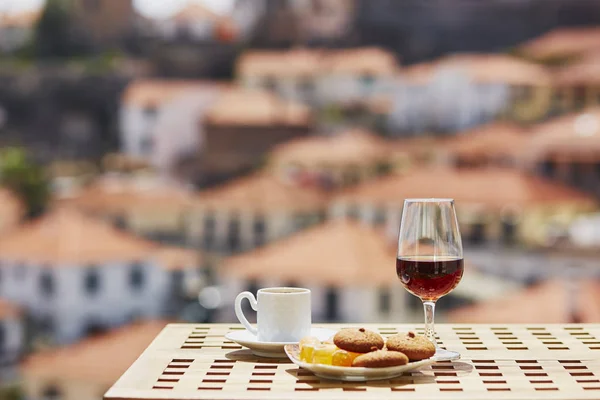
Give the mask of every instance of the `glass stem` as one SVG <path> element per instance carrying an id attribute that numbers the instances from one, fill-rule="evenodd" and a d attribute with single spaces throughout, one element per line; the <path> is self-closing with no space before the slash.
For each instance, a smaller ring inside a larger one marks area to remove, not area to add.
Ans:
<path id="1" fill-rule="evenodd" d="M 427 300 L 429 301 L 423 301 L 424 310 L 425 318 L 425 337 L 435 344 L 436 348 L 438 347 L 435 336 L 434 320 L 435 306 L 435 301 Z"/>

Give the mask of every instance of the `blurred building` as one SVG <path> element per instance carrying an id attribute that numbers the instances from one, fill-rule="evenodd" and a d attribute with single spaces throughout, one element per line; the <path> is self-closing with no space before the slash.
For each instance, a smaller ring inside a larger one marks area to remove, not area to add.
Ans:
<path id="1" fill-rule="evenodd" d="M 236 66 L 236 74 L 242 86 L 250 88 L 261 88 L 271 90 L 285 98 L 316 106 L 324 106 L 330 104 L 346 105 L 363 102 L 385 91 L 386 87 L 393 81 L 398 65 L 394 55 L 380 48 L 357 48 L 341 50 L 318 50 L 296 49 L 276 51 L 248 51 L 240 57 Z"/>
<path id="2" fill-rule="evenodd" d="M 225 303 L 230 304 L 241 290 L 255 292 L 259 287 L 282 286 L 297 286 L 310 288 L 314 321 L 364 322 L 412 321 L 417 314 L 422 319 L 422 306 L 419 300 L 406 292 L 396 275 L 394 260 L 396 256 L 395 242 L 387 239 L 383 232 L 355 221 L 330 221 L 297 233 L 293 236 L 252 251 L 225 259 L 219 269 L 223 283 Z M 466 281 L 444 299 L 444 309 L 450 309 L 458 305 L 500 297 L 507 289 L 514 289 L 519 286 L 496 277 L 482 274 L 467 267 L 470 272 L 464 276 Z M 233 310 L 223 310 L 221 317 L 225 320 L 233 318 Z M 443 311 L 438 317 L 443 317 Z"/>
<path id="3" fill-rule="evenodd" d="M 279 239 L 323 219 L 326 206 L 327 196 L 318 189 L 301 186 L 264 173 L 241 178 L 228 182 L 216 188 L 201 191 L 189 219 L 190 242 L 204 249 L 216 251 L 226 254 L 254 248 Z"/>
<path id="4" fill-rule="evenodd" d="M 233 27 L 234 23 L 229 16 L 223 16 L 215 13 L 197 2 L 188 2 L 179 10 L 173 15 L 167 18 L 152 21 L 155 29 L 160 36 L 167 40 L 180 40 L 205 41 L 218 40 L 219 36 L 226 27 Z"/>
<path id="5" fill-rule="evenodd" d="M 466 169 L 430 168 L 404 175 L 386 177 L 363 184 L 343 192 L 332 201 L 330 213 L 333 217 L 346 218 L 355 218 L 372 223 L 385 223 L 390 237 L 397 235 L 404 198 L 455 198 L 463 241 L 471 246 L 495 243 L 527 245 L 544 245 L 565 234 L 571 222 L 580 215 L 597 210 L 597 203 L 594 198 L 576 190 L 514 169 Z"/>
<path id="6" fill-rule="evenodd" d="M 26 398 L 33 399 L 94 400 L 101 399 L 105 393 L 132 364 L 165 326 L 167 321 L 146 321 L 132 324 L 112 332 L 89 338 L 72 345 L 39 352 L 28 357 L 21 365 L 22 383 Z"/>
<path id="7" fill-rule="evenodd" d="M 552 64 L 564 64 L 573 61 L 591 51 L 596 51 L 600 50 L 600 29 L 596 27 L 570 27 L 568 28 L 558 28 L 544 34 L 528 41 L 517 47 L 516 51 L 520 54 L 528 58 L 541 62 Z"/>
<path id="8" fill-rule="evenodd" d="M 260 16 L 257 21 L 252 37 L 252 42 L 259 47 L 278 47 L 298 45 L 306 45 L 337 46 L 346 44 L 350 42 L 354 26 L 354 0 L 296 0 L 290 1 L 268 0 L 260 1 L 252 0 L 254 7 L 260 10 Z"/>
<path id="9" fill-rule="evenodd" d="M 409 155 L 398 152 L 393 152 L 389 142 L 365 130 L 356 129 L 343 132 L 333 136 L 318 136 L 293 140 L 276 146 L 269 156 L 269 167 L 276 175 L 300 184 L 312 185 L 327 189 L 331 189 L 354 184 L 371 179 L 389 172 L 393 169 L 407 167 L 409 162 Z"/>
<path id="10" fill-rule="evenodd" d="M 553 114 L 562 114 L 566 112 L 577 112 L 592 107 L 597 107 L 600 103 L 600 81 L 598 77 L 600 73 L 600 46 L 598 49 L 559 69 L 554 76 L 555 94 L 554 99 Z M 598 34 L 600 39 L 600 30 Z"/>
<path id="11" fill-rule="evenodd" d="M 548 121 L 535 127 L 531 133 L 531 137 L 526 147 L 525 161 L 531 170 L 546 178 L 555 180 L 595 194 L 600 196 L 600 109 L 594 108 L 582 114 L 571 114 Z"/>
<path id="12" fill-rule="evenodd" d="M 225 87 L 213 82 L 189 80 L 135 80 L 128 85 L 121 98 L 120 123 L 121 149 L 127 155 L 144 158 L 161 171 L 168 172 L 180 158 L 197 153 L 203 138 L 203 125 L 199 123 Z"/>
<path id="13" fill-rule="evenodd" d="M 220 267 L 225 285 L 226 302 L 232 303 L 236 294 L 243 290 L 255 291 L 259 287 L 280 286 L 297 286 L 310 288 L 312 292 L 313 319 L 317 321 L 358 321 L 367 322 L 406 320 L 406 293 L 395 276 L 394 256 L 395 248 L 386 241 L 381 233 L 355 222 L 336 221 L 323 224 L 300 232 L 293 236 L 260 249 L 226 259 Z"/>
<path id="14" fill-rule="evenodd" d="M 136 16 L 132 0 L 69 0 L 70 5 L 73 13 L 75 23 L 85 32 L 89 34 L 94 42 L 102 46 L 108 45 L 109 46 L 121 43 L 126 36 L 132 33 Z"/>
<path id="15" fill-rule="evenodd" d="M 519 323 L 528 324 L 543 323 L 547 324 L 558 323 L 592 323 L 600 320 L 600 280 L 575 280 L 564 278 L 563 279 L 549 280 L 529 288 L 508 293 L 500 299 L 492 300 L 451 312 L 448 317 L 451 322 L 458 323 Z"/>
<path id="16" fill-rule="evenodd" d="M 505 118 L 522 122 L 536 121 L 546 116 L 549 110 L 551 98 L 551 74 L 541 66 L 506 55 L 492 54 L 460 54 L 446 57 L 431 62 L 413 65 L 402 70 L 393 86 L 392 104 L 389 116 L 390 130 L 394 132 L 420 133 L 433 131 L 452 132 L 467 129 L 500 118 Z"/>
<path id="17" fill-rule="evenodd" d="M 18 49 L 24 46 L 32 38 L 35 24 L 39 18 L 40 14 L 40 10 L 34 10 L 12 14 L 0 14 L 0 52 L 10 52 Z"/>
<path id="18" fill-rule="evenodd" d="M 117 228 L 126 230 L 151 240 L 177 244 L 184 244 L 186 240 L 186 221 L 193 203 L 194 196 L 192 192 L 179 184 L 152 176 L 133 176 L 105 176 L 98 178 L 89 185 L 83 188 L 75 188 L 64 195 L 55 199 L 57 205 L 69 205 L 112 224 Z"/>
<path id="19" fill-rule="evenodd" d="M 183 264 L 170 262 L 173 254 L 154 244 L 124 233 L 109 225 L 66 208 L 59 208 L 11 233 L 0 240 L 0 269 L 4 279 L 0 280 L 0 295 L 22 306 L 33 320 L 34 329 L 40 338 L 59 343 L 68 343 L 88 334 L 92 334 L 127 322 L 140 317 L 156 317 L 166 314 L 166 308 L 173 297 L 183 296 L 175 289 L 181 289 L 184 282 L 199 282 L 201 275 L 199 256 L 186 258 Z"/>
<path id="20" fill-rule="evenodd" d="M 526 144 L 530 139 L 524 127 L 516 124 L 507 122 L 496 122 L 472 129 L 450 138 L 445 143 L 438 146 L 437 152 L 448 165 L 461 168 L 496 167 L 517 167 L 521 162 L 520 156 L 528 150 Z"/>
<path id="21" fill-rule="evenodd" d="M 262 163 L 273 146 L 291 139 L 307 136 L 313 127 L 313 118 L 309 109 L 303 104 L 281 99 L 274 94 L 263 90 L 233 89 L 223 92 L 207 111 L 203 120 L 199 119 L 197 123 L 203 125 L 204 139 L 199 157 L 199 174 L 204 182 L 215 182 L 232 177 L 237 173 L 253 168 Z"/>
<path id="22" fill-rule="evenodd" d="M 1 298 L 0 299 L 0 378 L 2 377 L 3 371 L 3 367 L 9 366 L 18 360 L 25 350 L 24 316 L 19 306 Z"/>

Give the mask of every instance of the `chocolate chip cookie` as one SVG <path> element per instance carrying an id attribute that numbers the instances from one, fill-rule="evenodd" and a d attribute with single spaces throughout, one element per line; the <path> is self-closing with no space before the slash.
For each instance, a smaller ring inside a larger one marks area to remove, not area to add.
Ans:
<path id="1" fill-rule="evenodd" d="M 417 335 L 413 332 L 409 332 L 392 336 L 387 339 L 386 346 L 388 350 L 405 353 L 411 361 L 416 361 L 426 359 L 432 357 L 435 353 L 436 349 L 433 343 L 423 336 Z"/>
<path id="2" fill-rule="evenodd" d="M 361 353 L 365 353 L 384 348 L 384 341 L 381 335 L 375 332 L 367 330 L 364 328 L 345 328 L 337 332 L 333 339 L 335 345 L 339 348 L 350 352 Z"/>
<path id="3" fill-rule="evenodd" d="M 363 367 L 376 368 L 396 366 L 407 364 L 409 360 L 407 356 L 401 352 L 386 350 L 377 350 L 368 353 L 362 354 L 355 358 L 352 364 L 353 367 Z"/>

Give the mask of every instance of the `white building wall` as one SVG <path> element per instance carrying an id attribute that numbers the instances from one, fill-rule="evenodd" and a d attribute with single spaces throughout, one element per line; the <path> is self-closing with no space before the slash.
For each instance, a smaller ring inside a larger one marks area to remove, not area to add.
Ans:
<path id="1" fill-rule="evenodd" d="M 86 328 L 88 323 L 94 322 L 106 327 L 114 327 L 120 325 L 134 317 L 157 317 L 161 315 L 165 302 L 170 295 L 171 283 L 169 272 L 152 262 L 142 262 L 141 267 L 145 281 L 139 291 L 132 288 L 129 282 L 132 263 L 113 262 L 96 266 L 99 276 L 99 289 L 93 296 L 85 291 L 86 267 L 70 265 L 57 265 L 50 268 L 43 268 L 39 266 L 28 266 L 24 279 L 16 282 L 15 262 L 5 262 L 2 271 L 4 279 L 0 282 L 0 295 L 26 308 L 38 321 L 48 317 L 52 318 L 54 327 L 55 339 L 58 343 L 67 343 L 79 338 Z M 40 281 L 42 273 L 50 273 L 54 281 L 54 294 L 46 295 L 42 292 Z"/>
<path id="2" fill-rule="evenodd" d="M 0 350 L 0 364 L 13 362 L 17 360 L 19 356 L 24 351 L 24 334 L 22 322 L 19 318 L 7 318 L 0 320 L 0 324 L 5 332 L 5 339 L 4 346 Z"/>

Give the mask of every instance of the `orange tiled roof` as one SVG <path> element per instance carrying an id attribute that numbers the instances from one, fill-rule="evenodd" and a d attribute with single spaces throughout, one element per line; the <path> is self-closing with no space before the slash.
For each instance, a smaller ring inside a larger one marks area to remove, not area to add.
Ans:
<path id="1" fill-rule="evenodd" d="M 277 146 L 271 153 L 270 158 L 274 164 L 298 164 L 304 166 L 349 165 L 371 164 L 385 159 L 390 153 L 387 141 L 370 132 L 359 129 L 355 129 L 332 136 L 316 136 L 292 140 Z"/>
<path id="2" fill-rule="evenodd" d="M 548 85 L 552 82 L 550 73 L 542 66 L 504 54 L 455 54 L 432 62 L 417 64 L 404 69 L 400 72 L 400 76 L 410 83 L 421 84 L 426 84 L 432 81 L 436 75 L 445 71 L 455 71 L 462 74 L 476 82 L 489 83 L 504 83 L 514 85 Z"/>
<path id="3" fill-rule="evenodd" d="M 535 158 L 544 157 L 548 155 L 563 156 L 571 155 L 584 156 L 588 155 L 598 159 L 598 153 L 600 150 L 600 108 L 594 108 L 582 113 L 565 115 L 537 125 L 531 130 L 531 137 L 525 147 L 527 153 L 525 156 L 529 158 Z M 585 119 L 580 119 L 583 115 L 587 115 L 588 123 Z"/>
<path id="4" fill-rule="evenodd" d="M 361 75 L 366 74 L 378 76 L 390 76 L 396 73 L 398 66 L 397 60 L 393 54 L 381 48 L 373 47 L 365 47 L 363 48 L 357 48 L 333 51 L 329 56 L 327 60 L 327 66 L 328 72 L 335 74 L 356 74 Z"/>
<path id="5" fill-rule="evenodd" d="M 326 194 L 316 189 L 303 187 L 287 183 L 273 176 L 265 174 L 257 174 L 231 181 L 219 187 L 201 192 L 198 198 L 197 204 L 203 207 L 218 210 L 231 210 L 267 212 L 273 212 L 278 210 L 293 211 L 315 211 L 325 205 L 327 198 Z"/>
<path id="6" fill-rule="evenodd" d="M 193 204 L 193 195 L 188 191 L 176 186 L 165 184 L 138 185 L 128 180 L 108 180 L 104 182 L 97 182 L 70 197 L 58 200 L 58 204 L 72 206 L 85 211 L 95 213 L 117 215 L 134 211 L 150 211 L 158 213 L 175 210 L 184 210 Z"/>
<path id="7" fill-rule="evenodd" d="M 165 246 L 160 248 L 152 253 L 152 257 L 156 260 L 161 267 L 168 270 L 176 270 L 194 267 L 199 267 L 203 258 L 199 251 L 190 249 L 174 247 L 169 247 Z"/>
<path id="8" fill-rule="evenodd" d="M 377 76 L 392 75 L 397 71 L 398 64 L 393 54 L 380 48 L 372 47 L 337 50 L 318 50 L 296 49 L 284 51 L 250 51 L 241 56 L 238 61 L 236 69 L 238 74 L 244 76 L 256 75 L 261 76 L 284 76 L 305 77 L 330 74 L 346 74 L 359 75 L 368 74 Z"/>
<path id="9" fill-rule="evenodd" d="M 329 222 L 300 232 L 292 236 L 247 253 L 227 258 L 221 266 L 225 275 L 245 279 L 276 279 L 282 282 L 294 282 L 300 285 L 308 285 L 312 284 L 342 286 L 352 285 L 357 286 L 388 286 L 397 282 L 394 267 L 395 250 L 386 241 L 383 235 L 372 228 L 355 222 L 341 220 Z"/>
<path id="10" fill-rule="evenodd" d="M 13 318 L 19 317 L 21 315 L 21 311 L 20 307 L 4 299 L 0 298 L 0 321 L 4 319 Z"/>
<path id="11" fill-rule="evenodd" d="M 248 51 L 241 55 L 237 61 L 236 70 L 239 75 L 287 76 L 300 77 L 309 77 L 323 73 L 322 66 L 323 51 L 302 49 L 292 49 L 285 51 Z"/>
<path id="12" fill-rule="evenodd" d="M 518 125 L 510 123 L 499 122 L 482 126 L 466 132 L 458 136 L 449 139 L 446 145 L 446 150 L 457 157 L 464 158 L 478 158 L 482 157 L 494 159 L 511 158 L 515 158 L 524 146 L 529 138 L 525 133 L 524 129 Z"/>
<path id="13" fill-rule="evenodd" d="M 449 313 L 448 320 L 457 323 L 564 323 L 571 322 L 573 310 L 582 323 L 600 322 L 600 282 L 593 280 L 578 281 L 574 283 L 572 298 L 568 287 L 570 283 L 564 280 L 552 280 L 515 293 L 509 293 L 501 298 L 476 305 L 463 308 Z"/>
<path id="14" fill-rule="evenodd" d="M 267 91 L 259 90 L 232 89 L 222 93 L 206 114 L 206 120 L 214 125 L 281 125 L 300 126 L 309 124 L 311 120 L 310 108 L 302 104 L 284 100 Z"/>
<path id="15" fill-rule="evenodd" d="M 80 382 L 86 384 L 94 384 L 109 387 L 124 373 L 163 328 L 168 321 L 148 321 L 135 323 L 100 336 L 85 339 L 76 344 L 60 348 L 43 351 L 35 353 L 26 359 L 21 366 L 21 371 L 26 380 L 30 378 L 47 380 L 51 381 L 58 380 L 69 382 Z"/>
<path id="16" fill-rule="evenodd" d="M 122 103 L 129 105 L 133 105 L 141 107 L 152 106 L 158 106 L 170 100 L 176 96 L 180 95 L 188 91 L 218 89 L 228 87 L 226 85 L 210 81 L 194 80 L 176 80 L 154 79 L 139 79 L 129 84 L 122 95 Z"/>
<path id="17" fill-rule="evenodd" d="M 336 200 L 352 203 L 387 204 L 401 204 L 405 198 L 455 198 L 458 207 L 467 204 L 482 206 L 491 209 L 500 209 L 508 205 L 522 207 L 539 205 L 574 204 L 593 208 L 596 204 L 595 198 L 576 190 L 520 171 L 509 169 L 494 169 L 460 170 L 441 168 L 432 168 L 413 172 L 402 176 L 391 176 L 368 182 L 347 190 L 338 196 Z"/>
<path id="18" fill-rule="evenodd" d="M 518 47 L 519 52 L 536 59 L 543 59 L 560 58 L 576 56 L 592 50 L 600 49 L 600 28 L 595 27 L 593 28 L 558 28 L 531 40 Z"/>
<path id="19" fill-rule="evenodd" d="M 38 219 L 25 225 L 0 239 L 0 258 L 35 262 L 47 267 L 76 266 L 113 261 L 135 261 L 144 259 L 148 256 L 148 252 L 154 249 L 153 244 L 118 230 L 110 225 L 99 220 L 87 217 L 74 210 L 61 207 Z"/>

